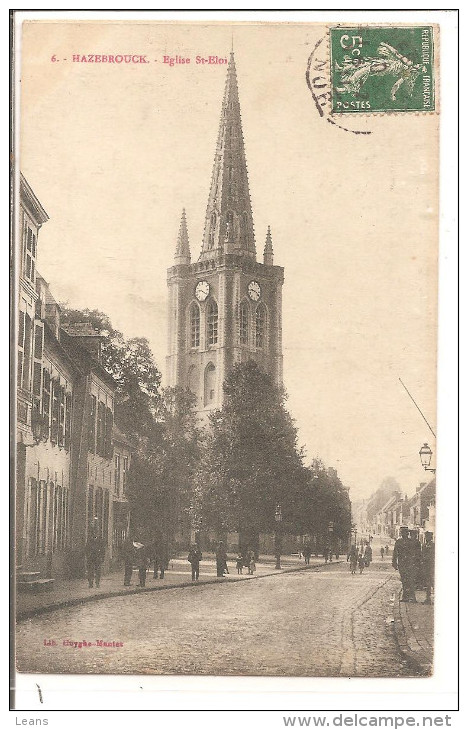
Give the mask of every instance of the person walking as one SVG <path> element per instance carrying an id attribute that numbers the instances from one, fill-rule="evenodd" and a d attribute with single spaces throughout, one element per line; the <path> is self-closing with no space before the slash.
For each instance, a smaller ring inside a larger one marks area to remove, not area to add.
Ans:
<path id="1" fill-rule="evenodd" d="M 202 554 L 196 545 L 192 545 L 189 552 L 187 559 L 191 563 L 192 581 L 195 581 L 199 579 L 199 568 L 200 562 L 202 558 Z"/>
<path id="2" fill-rule="evenodd" d="M 216 563 L 217 577 L 224 577 L 224 573 L 227 562 L 227 554 L 224 546 L 224 542 L 220 540 L 218 547 L 216 551 Z"/>
<path id="3" fill-rule="evenodd" d="M 135 548 L 133 542 L 133 540 L 128 536 L 123 545 L 122 552 L 123 559 L 124 563 L 124 586 L 130 586 L 133 573 L 133 569 L 135 557 Z"/>
<path id="4" fill-rule="evenodd" d="M 306 544 L 303 549 L 302 551 L 303 557 L 304 555 L 305 564 L 308 565 L 310 564 L 311 550 L 310 545 Z"/>
<path id="5" fill-rule="evenodd" d="M 421 561 L 423 582 L 426 590 L 426 598 L 424 602 L 426 604 L 432 604 L 432 589 L 434 585 L 435 553 L 435 548 L 433 540 L 433 533 L 429 531 L 425 531 L 425 543 L 422 548 Z"/>
<path id="6" fill-rule="evenodd" d="M 358 562 L 358 553 L 356 545 L 352 545 L 349 552 L 347 557 L 347 561 L 349 561 L 351 574 L 355 575 L 356 571 Z"/>
<path id="7" fill-rule="evenodd" d="M 323 554 L 325 563 L 329 562 L 328 561 L 329 555 L 329 551 L 327 547 L 325 547 Z"/>
<path id="8" fill-rule="evenodd" d="M 153 545 L 152 551 L 153 567 L 153 579 L 164 579 L 165 571 L 168 565 L 168 553 L 167 548 L 163 540 L 161 539 L 156 541 Z M 157 575 L 159 570 L 159 576 Z"/>
<path id="9" fill-rule="evenodd" d="M 372 561 L 372 549 L 369 543 L 367 541 L 365 547 L 364 551 L 364 555 L 365 563 L 366 567 L 370 567 L 369 566 Z"/>
<path id="10" fill-rule="evenodd" d="M 389 550 L 389 546 L 387 543 L 385 546 L 385 555 L 388 556 Z"/>
<path id="11" fill-rule="evenodd" d="M 150 561 L 147 548 L 143 544 L 139 542 L 134 543 L 136 549 L 135 562 L 138 568 L 139 574 L 139 582 L 138 587 L 145 587 L 146 581 L 146 577 L 148 566 Z"/>
<path id="12" fill-rule="evenodd" d="M 236 563 L 237 573 L 239 574 L 243 574 L 244 560 L 244 558 L 241 553 L 239 553 L 236 559 Z"/>
<path id="13" fill-rule="evenodd" d="M 256 570 L 255 553 L 251 551 L 249 563 L 249 574 L 252 575 L 254 574 Z"/>
<path id="14" fill-rule="evenodd" d="M 396 541 L 393 553 L 392 562 L 394 569 L 399 571 L 402 584 L 402 602 L 416 602 L 415 591 L 414 560 L 414 554 L 415 554 L 413 541 L 410 540 L 408 527 L 404 526 L 400 528 L 400 537 Z"/>
<path id="15" fill-rule="evenodd" d="M 385 548 L 382 546 L 380 550 L 381 556 L 381 560 L 385 559 L 384 558 L 385 552 Z"/>
<path id="16" fill-rule="evenodd" d="M 361 575 L 363 572 L 365 566 L 366 568 L 366 562 L 364 554 L 361 552 L 360 551 L 358 558 L 359 571 Z"/>
<path id="17" fill-rule="evenodd" d="M 88 584 L 91 589 L 95 583 L 97 589 L 100 585 L 102 565 L 105 555 L 105 550 L 104 543 L 97 530 L 98 518 L 96 517 L 93 522 L 92 533 L 87 541 L 85 549 L 87 572 Z"/>

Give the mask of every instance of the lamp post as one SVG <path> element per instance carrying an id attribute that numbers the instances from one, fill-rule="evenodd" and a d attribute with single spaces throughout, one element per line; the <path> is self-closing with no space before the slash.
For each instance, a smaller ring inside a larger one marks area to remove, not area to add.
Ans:
<path id="1" fill-rule="evenodd" d="M 435 474 L 437 470 L 434 468 L 430 468 L 430 465 L 433 452 L 426 442 L 424 443 L 419 452 L 421 463 L 425 471 L 429 471 Z"/>
<path id="2" fill-rule="evenodd" d="M 32 444 L 24 444 L 27 446 L 31 446 L 38 445 L 42 441 L 46 441 L 48 437 L 48 423 L 45 417 L 41 415 L 37 407 L 33 407 L 31 414 L 31 427 L 34 443 Z"/>
<path id="3" fill-rule="evenodd" d="M 281 570 L 281 566 L 280 562 L 281 558 L 281 547 L 282 549 L 281 531 L 282 513 L 281 506 L 278 504 L 275 511 L 275 555 L 276 559 L 275 570 Z"/>
<path id="4" fill-rule="evenodd" d="M 330 559 L 330 562 L 332 562 L 333 552 L 333 539 L 334 525 L 333 521 L 329 521 L 328 526 L 328 543 Z"/>

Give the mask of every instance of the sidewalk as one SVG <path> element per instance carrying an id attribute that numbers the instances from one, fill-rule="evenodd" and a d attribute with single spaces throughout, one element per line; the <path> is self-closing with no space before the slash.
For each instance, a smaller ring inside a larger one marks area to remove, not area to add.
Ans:
<path id="1" fill-rule="evenodd" d="M 401 592 L 395 597 L 394 612 L 394 624 L 397 641 L 401 651 L 418 672 L 426 676 L 432 675 L 434 643 L 434 606 L 423 604 L 427 592 L 418 590 L 416 593 L 417 603 L 404 603 L 400 602 Z"/>
<path id="2" fill-rule="evenodd" d="M 238 575 L 233 559 L 228 560 L 229 574 L 222 578 L 216 578 L 216 565 L 214 557 L 208 557 L 200 563 L 200 579 L 196 582 L 191 582 L 191 569 L 186 559 L 176 558 L 170 561 L 169 568 L 165 573 L 164 579 L 153 579 L 153 570 L 147 572 L 146 588 L 138 588 L 138 569 L 134 570 L 131 587 L 123 586 L 123 569 L 102 576 L 99 588 L 89 588 L 86 578 L 67 580 L 55 580 L 52 591 L 41 593 L 16 593 L 16 620 L 24 620 L 33 616 L 53 610 L 111 597 L 174 588 L 188 588 L 196 585 L 230 581 L 250 580 L 266 576 L 312 568 L 324 565 L 323 558 L 311 558 L 310 565 L 306 566 L 298 557 L 289 556 L 281 559 L 282 570 L 274 570 L 275 561 L 272 556 L 260 556 L 255 575 L 249 575 L 245 567 L 242 575 Z"/>

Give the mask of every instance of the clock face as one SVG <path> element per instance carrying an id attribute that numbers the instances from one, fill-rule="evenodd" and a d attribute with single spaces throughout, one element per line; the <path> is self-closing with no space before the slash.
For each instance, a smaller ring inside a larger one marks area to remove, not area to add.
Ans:
<path id="1" fill-rule="evenodd" d="M 249 283 L 248 288 L 248 294 L 250 298 L 254 301 L 258 301 L 260 299 L 261 293 L 261 289 L 259 283 L 255 281 L 253 281 Z"/>
<path id="2" fill-rule="evenodd" d="M 205 301 L 209 294 L 210 290 L 210 284 L 206 281 L 201 281 L 197 283 L 195 290 L 195 295 L 198 301 Z"/>

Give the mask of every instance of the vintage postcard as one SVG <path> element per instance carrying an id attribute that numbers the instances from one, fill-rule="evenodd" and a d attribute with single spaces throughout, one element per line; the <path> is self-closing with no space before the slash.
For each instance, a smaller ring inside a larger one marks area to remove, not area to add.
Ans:
<path id="1" fill-rule="evenodd" d="M 16 668 L 21 674 L 188 675 L 330 678 L 423 678 L 428 682 L 434 671 L 434 607 L 440 599 L 434 565 L 438 550 L 436 418 L 439 210 L 440 30 L 437 23 L 366 23 L 365 13 L 359 22 L 166 22 L 148 19 L 28 19 L 16 27 L 18 49 L 14 235 L 16 390 Z"/>

